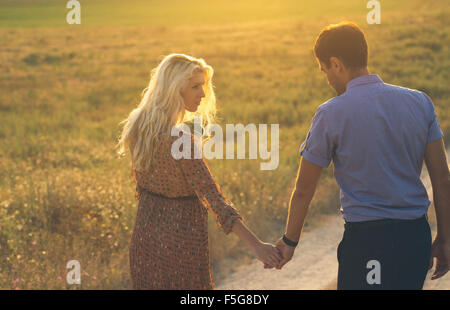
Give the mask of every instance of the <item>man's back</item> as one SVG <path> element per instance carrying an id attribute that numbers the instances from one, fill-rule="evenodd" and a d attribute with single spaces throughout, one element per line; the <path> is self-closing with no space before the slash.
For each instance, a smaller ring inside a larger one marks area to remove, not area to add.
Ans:
<path id="1" fill-rule="evenodd" d="M 349 81 L 345 93 L 330 100 L 318 108 L 307 140 L 303 145 L 302 155 L 308 160 L 323 167 L 328 166 L 332 158 L 334 163 L 336 179 L 341 188 L 341 201 L 344 218 L 349 222 L 373 220 L 386 218 L 409 219 L 417 218 L 425 214 L 430 203 L 420 177 L 426 146 L 430 142 L 442 138 L 442 132 L 439 127 L 431 100 L 422 92 L 383 83 L 377 75 L 365 75 Z"/>

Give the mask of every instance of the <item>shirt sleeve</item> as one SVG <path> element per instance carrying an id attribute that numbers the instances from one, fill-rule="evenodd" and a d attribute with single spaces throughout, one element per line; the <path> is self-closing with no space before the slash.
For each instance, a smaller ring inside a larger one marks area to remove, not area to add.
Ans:
<path id="1" fill-rule="evenodd" d="M 226 234 L 230 233 L 236 219 L 242 219 L 242 218 L 229 200 L 224 196 L 220 187 L 216 182 L 210 171 L 209 167 L 203 157 L 200 159 L 195 159 L 193 149 L 200 146 L 196 145 L 192 135 L 191 140 L 192 151 L 191 149 L 192 159 L 181 158 L 176 160 L 187 182 L 195 192 L 200 201 L 211 213 L 218 224 Z"/>
<path id="2" fill-rule="evenodd" d="M 313 119 L 311 127 L 305 140 L 302 144 L 300 150 L 300 154 L 307 160 L 313 163 L 322 167 L 328 167 L 330 163 L 333 156 L 334 149 L 334 145 L 330 123 L 326 119 L 325 111 L 319 108 L 316 113 Z"/>
<path id="3" fill-rule="evenodd" d="M 427 144 L 442 138 L 443 137 L 443 133 L 439 125 L 435 111 L 432 101 L 428 95 L 422 92 L 429 107 L 430 107 L 431 113 L 430 112 L 431 116 L 429 123 L 428 129 Z"/>

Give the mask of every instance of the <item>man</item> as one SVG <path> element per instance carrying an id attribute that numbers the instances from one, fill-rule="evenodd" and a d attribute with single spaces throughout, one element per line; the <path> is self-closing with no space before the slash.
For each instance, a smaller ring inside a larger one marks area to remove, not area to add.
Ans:
<path id="1" fill-rule="evenodd" d="M 301 148 L 301 160 L 295 188 L 291 198 L 285 235 L 276 243 L 285 258 L 277 268 L 279 269 L 291 259 L 299 239 L 305 218 L 323 167 L 328 167 L 333 160 L 335 177 L 341 189 L 341 211 L 345 220 L 345 232 L 338 248 L 338 289 L 422 289 L 427 272 L 436 257 L 436 269 L 431 279 L 436 279 L 445 275 L 449 268 L 450 258 L 450 178 L 442 135 L 431 100 L 427 95 L 419 91 L 386 84 L 376 74 L 369 74 L 367 67 L 368 49 L 364 34 L 356 24 L 346 22 L 329 26 L 322 30 L 315 42 L 314 52 L 321 69 L 326 75 L 329 83 L 336 91 L 338 95 L 320 106 L 315 114 L 309 133 Z M 430 229 L 426 216 L 429 203 L 427 193 L 420 179 L 421 170 L 424 159 L 430 175 L 437 220 L 437 234 L 432 245 Z"/>

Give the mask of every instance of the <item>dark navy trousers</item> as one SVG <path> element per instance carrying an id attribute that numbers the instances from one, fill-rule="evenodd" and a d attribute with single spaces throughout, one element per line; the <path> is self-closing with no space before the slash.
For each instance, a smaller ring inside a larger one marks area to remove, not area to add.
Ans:
<path id="1" fill-rule="evenodd" d="M 338 290 L 369 290 L 380 289 L 403 290 L 418 290 L 422 289 L 429 266 L 431 254 L 431 233 L 429 224 L 425 215 L 419 219 L 409 220 L 400 220 L 394 219 L 345 223 L 345 229 L 343 237 L 338 247 L 337 255 L 339 264 L 338 275 Z"/>

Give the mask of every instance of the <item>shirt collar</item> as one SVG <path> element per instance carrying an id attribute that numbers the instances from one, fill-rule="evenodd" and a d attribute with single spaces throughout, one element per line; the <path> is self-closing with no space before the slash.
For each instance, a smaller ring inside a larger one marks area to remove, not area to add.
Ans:
<path id="1" fill-rule="evenodd" d="M 355 78 L 348 82 L 347 86 L 345 87 L 348 89 L 356 86 L 368 84 L 377 83 L 383 83 L 383 82 L 380 77 L 376 74 L 368 74 L 370 75 L 365 75 Z"/>

